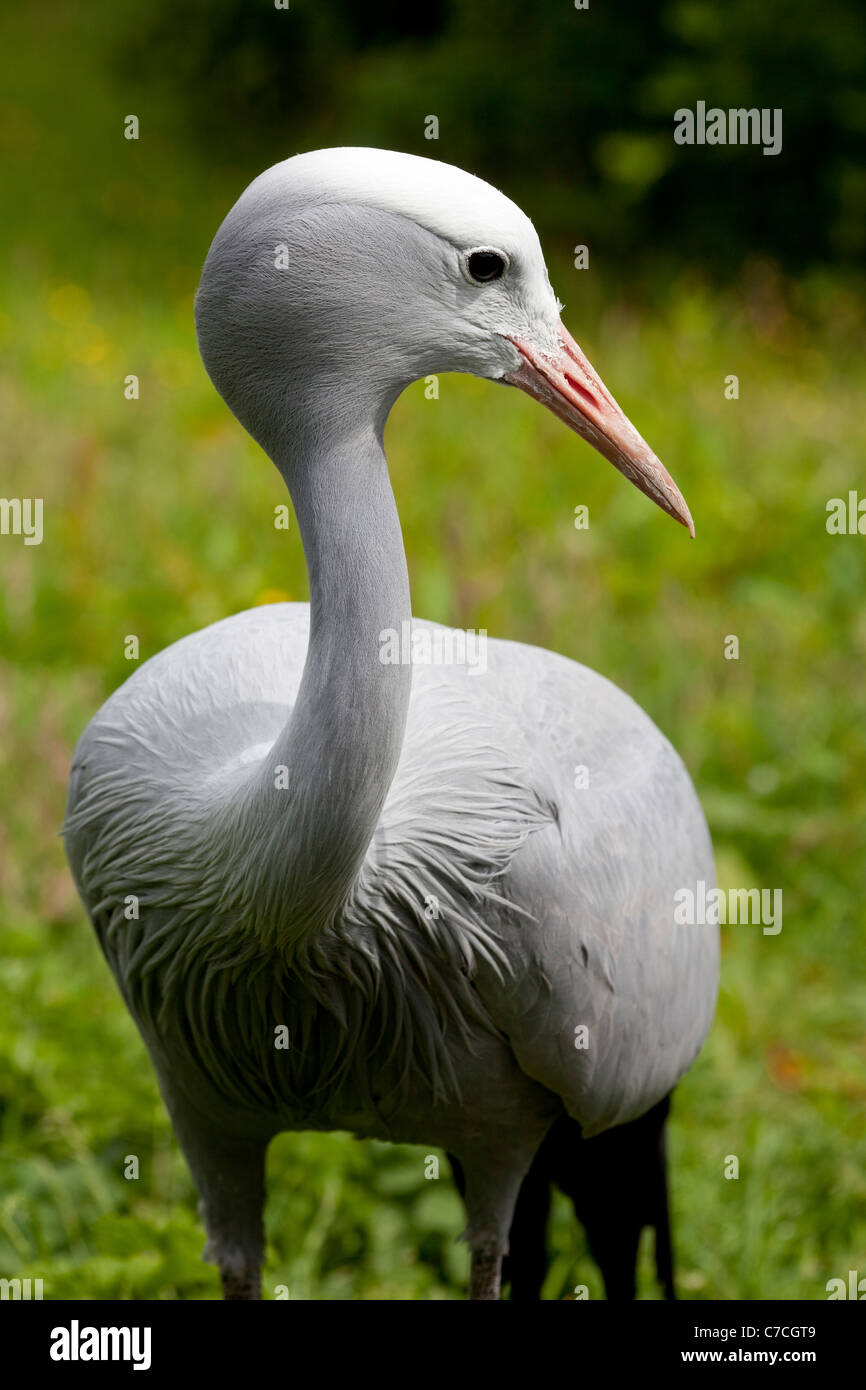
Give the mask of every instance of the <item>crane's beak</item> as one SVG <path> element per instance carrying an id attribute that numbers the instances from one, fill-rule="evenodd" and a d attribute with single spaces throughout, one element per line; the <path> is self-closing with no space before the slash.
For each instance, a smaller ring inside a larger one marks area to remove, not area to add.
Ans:
<path id="1" fill-rule="evenodd" d="M 559 324 L 557 348 L 551 353 L 542 352 L 527 341 L 506 334 L 522 358 L 519 366 L 502 378 L 508 383 L 519 387 L 548 408 L 588 442 L 664 511 L 687 527 L 693 538 L 694 528 L 688 507 L 674 481 L 607 390 L 597 374 L 565 327 Z"/>

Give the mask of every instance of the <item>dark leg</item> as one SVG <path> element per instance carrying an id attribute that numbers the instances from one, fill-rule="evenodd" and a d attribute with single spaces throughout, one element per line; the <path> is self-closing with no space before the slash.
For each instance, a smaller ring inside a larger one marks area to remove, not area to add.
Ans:
<path id="1" fill-rule="evenodd" d="M 539 1301 L 548 1267 L 546 1237 L 551 1201 L 550 1177 L 543 1157 L 544 1151 L 543 1145 L 520 1189 L 509 1235 L 509 1252 L 503 1263 L 502 1280 L 510 1284 L 510 1301 Z"/>
<path id="2" fill-rule="evenodd" d="M 511 1300 L 525 1301 L 539 1299 L 547 1268 L 546 1233 L 550 1204 L 550 1182 L 555 1182 L 572 1201 L 576 1216 L 586 1230 L 590 1250 L 602 1274 L 609 1301 L 633 1301 L 636 1291 L 636 1267 L 640 1236 L 645 1225 L 655 1228 L 657 1277 L 667 1299 L 676 1299 L 667 1185 L 665 1125 L 671 1103 L 668 1096 L 642 1118 L 585 1141 L 577 1122 L 565 1116 L 557 1120 L 544 1140 L 521 1187 L 509 1236 L 509 1253 L 503 1262 L 502 1281 L 511 1284 Z M 458 1190 L 464 1191 L 462 1169 L 452 1157 Z"/>
<path id="3" fill-rule="evenodd" d="M 673 1251 L 668 1187 L 667 1134 L 666 1122 L 670 1106 L 670 1097 L 666 1097 L 658 1135 L 655 1232 L 655 1247 L 657 1276 L 667 1300 L 676 1300 Z"/>
<path id="4" fill-rule="evenodd" d="M 224 1301 L 259 1301 L 261 1297 L 261 1283 L 259 1270 L 251 1270 L 244 1274 L 237 1275 L 231 1270 L 220 1268 L 223 1297 Z"/>
<path id="5" fill-rule="evenodd" d="M 546 1273 L 546 1232 L 550 1203 L 550 1183 L 554 1181 L 571 1200 L 577 1217 L 584 1227 L 591 1252 L 602 1274 L 609 1301 L 631 1301 L 636 1296 L 636 1266 L 641 1232 L 646 1225 L 654 1228 L 657 1277 L 667 1299 L 676 1299 L 668 1196 L 665 1128 L 670 1106 L 669 1095 L 641 1118 L 585 1141 L 578 1122 L 566 1116 L 556 1120 L 539 1148 L 518 1194 L 509 1234 L 509 1252 L 502 1264 L 502 1283 L 511 1283 L 511 1301 L 538 1300 Z M 449 1154 L 458 1191 L 465 1197 L 465 1178 L 460 1162 Z M 483 1279 L 479 1262 L 478 1282 Z"/>
<path id="6" fill-rule="evenodd" d="M 667 1197 L 665 1128 L 670 1102 L 668 1096 L 643 1117 L 584 1141 L 574 1120 L 560 1120 L 549 1135 L 551 1168 L 555 1181 L 572 1200 L 577 1217 L 585 1227 L 590 1248 L 604 1278 L 607 1298 L 612 1301 L 634 1300 L 636 1289 L 636 1266 L 640 1235 L 646 1225 L 656 1230 L 656 1262 L 659 1281 L 668 1298 L 674 1297 L 672 1249 Z"/>

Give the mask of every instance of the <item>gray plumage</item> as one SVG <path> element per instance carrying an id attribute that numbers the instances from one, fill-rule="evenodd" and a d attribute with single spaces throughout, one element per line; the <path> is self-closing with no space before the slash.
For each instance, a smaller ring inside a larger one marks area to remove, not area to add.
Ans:
<path id="1" fill-rule="evenodd" d="M 540 648 L 490 640 L 484 675 L 459 665 L 382 664 L 381 634 L 412 618 L 405 555 L 381 440 L 387 412 L 406 384 L 429 373 L 462 370 L 520 385 L 550 405 L 671 514 L 691 526 L 680 493 L 563 331 L 533 225 L 498 191 L 441 163 L 376 150 L 334 150 L 296 157 L 270 170 L 248 188 L 220 228 L 205 264 L 195 310 L 200 348 L 215 387 L 280 469 L 293 497 L 308 565 L 312 603 L 261 607 L 214 624 L 149 660 L 104 704 L 75 749 L 65 832 L 68 855 L 83 900 L 150 1056 L 202 1199 L 210 1255 L 220 1266 L 227 1297 L 256 1297 L 262 1253 L 263 1151 L 274 1133 L 307 1127 L 445 1147 L 458 1155 L 466 1175 L 473 1297 L 498 1297 L 499 1266 L 519 1185 L 552 1121 L 566 1112 L 590 1135 L 638 1117 L 668 1093 L 698 1053 L 711 1021 L 717 985 L 717 929 L 674 924 L 675 890 L 714 878 L 709 835 L 689 777 L 672 747 L 631 699 L 588 669 Z M 493 284 L 472 284 L 465 256 L 476 247 L 495 248 L 508 268 Z M 274 1047 L 278 1026 L 290 1029 L 289 1050 Z M 575 787 L 576 766 L 589 768 L 590 787 Z M 589 1047 L 574 1047 L 579 1026 L 589 1028 Z"/>

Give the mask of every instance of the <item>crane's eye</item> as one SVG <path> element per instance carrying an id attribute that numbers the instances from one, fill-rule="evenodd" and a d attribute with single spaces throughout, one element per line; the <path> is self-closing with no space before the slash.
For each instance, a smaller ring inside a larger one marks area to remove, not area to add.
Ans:
<path id="1" fill-rule="evenodd" d="M 477 285 L 482 285 L 500 279 L 506 270 L 509 260 L 503 252 L 490 248 L 477 248 L 465 253 L 463 260 L 464 272 L 470 282 Z"/>

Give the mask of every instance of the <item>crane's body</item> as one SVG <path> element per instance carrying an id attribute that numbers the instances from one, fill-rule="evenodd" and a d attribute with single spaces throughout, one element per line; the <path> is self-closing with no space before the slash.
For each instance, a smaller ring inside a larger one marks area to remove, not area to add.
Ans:
<path id="1" fill-rule="evenodd" d="M 459 1068 L 458 1123 L 465 1123 L 466 1088 L 473 1073 L 478 1117 L 485 1126 L 500 1105 L 495 1073 L 504 1067 L 506 1103 L 521 1120 L 520 1080 L 528 1098 L 545 1086 L 589 1134 L 637 1117 L 671 1090 L 700 1048 L 712 1012 L 714 933 L 674 922 L 674 894 L 684 883 L 713 880 L 711 848 L 700 808 L 678 755 L 635 703 L 609 682 L 582 666 L 541 648 L 491 640 L 484 675 L 468 664 L 413 664 L 412 694 L 400 763 L 349 902 L 318 940 L 300 943 L 328 974 L 340 1012 L 349 1013 L 355 978 L 382 979 L 383 996 L 367 1006 L 364 1035 L 353 1032 L 349 1063 L 326 1002 L 308 1006 L 293 987 L 289 954 L 245 1023 L 254 1045 L 235 1056 L 224 1098 L 240 1108 L 255 1102 L 281 1126 L 351 1130 L 381 1138 L 453 1146 L 457 1137 L 447 1103 L 447 1059 L 455 1037 L 429 1011 L 401 1029 L 394 952 L 377 937 L 380 926 L 406 934 L 418 961 L 411 999 L 424 975 L 437 982 L 441 1008 L 463 1008 L 470 1047 Z M 98 918 L 106 954 L 132 996 L 145 998 L 153 954 L 163 953 L 154 982 L 182 962 L 201 976 L 214 955 L 243 961 L 249 946 L 242 895 L 249 866 L 238 865 L 220 842 L 221 802 L 259 762 L 281 775 L 270 751 L 296 699 L 308 643 L 309 609 L 304 603 L 251 609 L 186 638 L 150 660 L 107 701 L 78 747 L 74 767 L 74 799 L 83 831 L 72 858 L 89 894 L 113 905 Z M 363 1112 L 364 1090 L 393 1093 L 411 1055 L 414 1104 Z M 350 1084 L 322 1093 L 323 1031 L 333 1030 L 334 1066 Z M 256 945 L 279 952 L 280 923 L 247 923 Z M 371 1075 L 372 1040 L 380 1030 L 391 1057 L 382 1076 Z M 126 829 L 130 850 L 117 854 L 109 808 Z M 176 919 L 165 937 L 150 921 L 151 908 Z M 99 828 L 88 837 L 86 806 L 99 806 Z M 125 916 L 128 895 L 139 899 L 139 920 Z M 157 1023 L 145 1007 L 135 1013 L 146 1030 Z M 209 883 L 195 882 L 201 864 L 212 864 Z M 239 1004 L 244 976 L 222 1007 Z M 178 882 L 187 880 L 188 904 L 177 903 Z M 277 1026 L 288 1028 L 288 1047 L 278 1047 Z M 336 749 L 331 776 L 343 773 Z M 681 806 L 678 822 L 665 808 Z"/>
<path id="2" fill-rule="evenodd" d="M 235 244 L 253 226 L 262 246 L 277 236 L 272 170 L 241 221 L 242 198 L 213 248 L 197 310 L 204 357 L 226 399 L 276 460 L 292 491 L 310 570 L 311 603 L 263 606 L 217 623 L 151 658 L 110 698 L 83 735 L 74 759 L 66 833 L 70 863 L 100 940 L 153 1060 L 168 1107 L 200 1190 L 211 1247 L 229 1297 L 254 1297 L 260 1263 L 263 1152 L 282 1129 L 321 1129 L 444 1147 L 457 1154 L 466 1176 L 474 1297 L 492 1297 L 519 1186 L 552 1123 L 567 1114 L 590 1136 L 637 1119 L 664 1098 L 697 1055 L 710 1023 L 717 991 L 717 930 L 675 923 L 675 892 L 714 875 L 709 836 L 688 774 L 671 746 L 629 696 L 579 664 L 538 648 L 490 640 L 484 670 L 467 662 L 423 664 L 383 660 L 383 633 L 436 628 L 412 619 L 401 533 L 380 441 L 387 406 L 405 382 L 389 366 L 378 385 L 364 376 L 352 409 L 320 410 L 324 382 L 333 393 L 341 373 L 309 334 L 284 370 L 295 408 L 276 423 L 275 383 L 248 385 L 267 368 L 258 356 L 236 400 L 234 382 L 243 375 L 222 329 L 218 345 L 208 315 L 234 294 L 233 332 L 245 292 Z M 612 425 L 599 447 L 679 520 L 689 516 L 674 486 L 638 436 L 611 445 Z M 321 222 L 360 197 L 354 162 L 329 160 L 343 181 L 331 201 L 307 187 L 283 233 L 291 240 L 299 218 L 327 246 Z M 592 376 L 568 338 L 569 369 L 558 410 L 619 410 Z M 507 356 L 492 370 L 549 403 L 553 368 L 538 378 L 531 349 L 508 334 Z M 274 281 L 256 310 L 255 333 L 273 303 Z M 426 364 L 423 351 L 410 365 L 408 380 Z"/>

